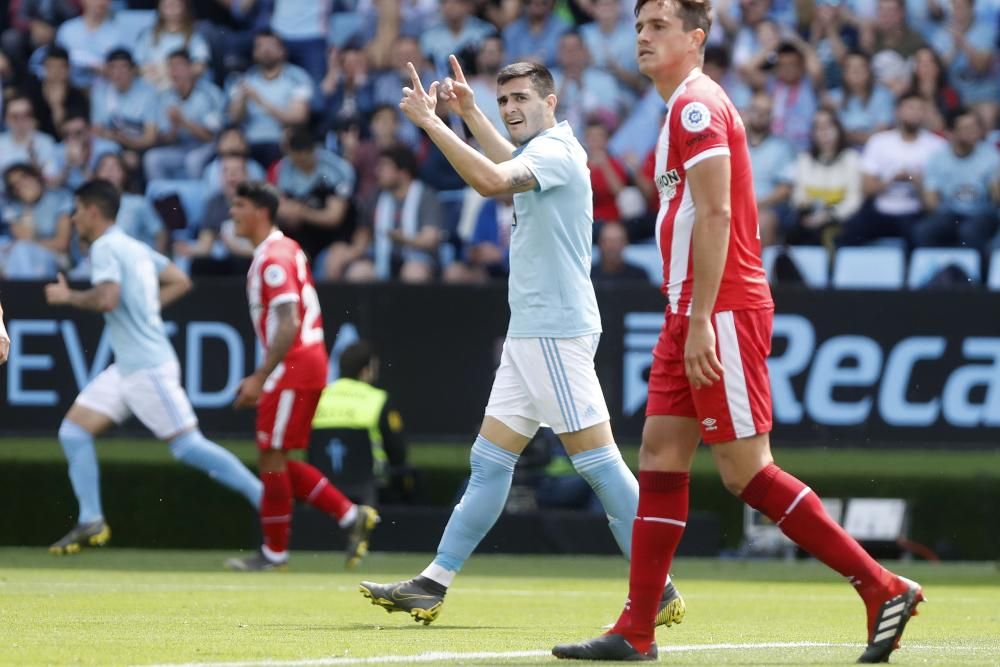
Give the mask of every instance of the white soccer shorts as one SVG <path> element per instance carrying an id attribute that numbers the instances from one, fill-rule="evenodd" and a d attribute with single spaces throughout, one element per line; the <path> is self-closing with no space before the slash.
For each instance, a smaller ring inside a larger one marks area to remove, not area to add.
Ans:
<path id="1" fill-rule="evenodd" d="M 180 384 L 180 370 L 177 361 L 170 361 L 159 366 L 141 370 L 122 377 L 116 364 L 111 365 L 95 377 L 81 392 L 75 402 L 84 407 L 109 417 L 118 425 L 134 414 L 157 438 L 163 440 L 197 426 L 197 419 L 186 393 Z"/>
<path id="2" fill-rule="evenodd" d="M 576 432 L 609 420 L 609 414 L 594 365 L 594 358 L 600 338 L 599 334 L 570 338 L 506 338 L 485 414 L 497 419 L 515 431 L 527 437 L 532 437 L 540 425 L 548 425 L 557 433 Z"/>

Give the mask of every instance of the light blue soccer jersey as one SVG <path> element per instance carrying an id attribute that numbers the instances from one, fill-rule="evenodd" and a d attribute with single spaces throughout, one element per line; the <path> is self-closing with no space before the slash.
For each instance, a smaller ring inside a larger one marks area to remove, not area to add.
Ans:
<path id="1" fill-rule="evenodd" d="M 118 306 L 104 317 L 116 363 L 123 376 L 139 370 L 156 367 L 176 359 L 174 350 L 169 342 L 160 313 L 159 288 L 159 274 L 169 265 L 169 260 L 141 242 L 130 237 L 114 225 L 93 243 L 90 253 L 92 269 L 91 282 L 95 285 L 106 282 L 117 283 L 120 287 L 120 298 Z"/>
<path id="2" fill-rule="evenodd" d="M 575 137 L 568 123 L 562 122 L 539 134 L 517 150 L 514 158 L 530 169 L 539 185 L 538 190 L 514 194 L 515 222 L 511 232 L 509 298 L 511 314 L 508 335 L 515 338 L 540 337 L 569 338 L 602 332 L 600 316 L 590 276 L 593 216 L 593 197 L 586 153 Z"/>

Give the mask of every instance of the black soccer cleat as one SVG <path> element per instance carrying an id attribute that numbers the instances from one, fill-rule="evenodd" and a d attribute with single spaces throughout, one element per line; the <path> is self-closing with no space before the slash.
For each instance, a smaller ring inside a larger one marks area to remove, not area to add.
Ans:
<path id="1" fill-rule="evenodd" d="M 287 561 L 278 562 L 272 561 L 259 552 L 252 556 L 244 558 L 229 558 L 224 562 L 224 566 L 227 570 L 245 572 L 255 572 L 284 571 L 288 569 Z"/>
<path id="2" fill-rule="evenodd" d="M 397 612 L 407 612 L 416 621 L 428 625 L 439 616 L 447 588 L 420 576 L 405 581 L 385 584 L 364 581 L 360 585 L 360 592 L 375 605 L 382 607 L 390 613 Z"/>
<path id="3" fill-rule="evenodd" d="M 575 644 L 558 645 L 552 649 L 552 653 L 556 658 L 601 661 L 655 661 L 658 657 L 658 650 L 654 641 L 647 652 L 640 652 L 627 641 L 624 636 L 614 633 L 609 633 L 587 641 Z"/>
<path id="4" fill-rule="evenodd" d="M 84 524 L 77 524 L 63 537 L 49 547 L 49 552 L 58 555 L 79 553 L 83 547 L 98 547 L 106 545 L 110 539 L 111 535 L 110 526 L 102 519 Z"/>
<path id="5" fill-rule="evenodd" d="M 654 623 L 654 627 L 663 626 L 668 627 L 672 625 L 681 623 L 686 613 L 686 606 L 684 600 L 674 585 L 671 579 L 665 586 Z"/>
<path id="6" fill-rule="evenodd" d="M 356 567 L 368 552 L 370 537 L 375 528 L 380 521 L 380 516 L 374 508 L 366 505 L 357 505 L 357 516 L 354 523 L 348 529 L 347 543 L 345 553 L 345 566 L 348 570 Z"/>
<path id="7" fill-rule="evenodd" d="M 911 617 L 917 615 L 917 605 L 925 600 L 921 586 L 917 583 L 902 577 L 898 579 L 908 586 L 906 590 L 884 602 L 875 616 L 869 631 L 869 643 L 863 654 L 858 658 L 857 663 L 888 663 L 890 654 L 899 647 L 899 641 L 906 625 Z"/>

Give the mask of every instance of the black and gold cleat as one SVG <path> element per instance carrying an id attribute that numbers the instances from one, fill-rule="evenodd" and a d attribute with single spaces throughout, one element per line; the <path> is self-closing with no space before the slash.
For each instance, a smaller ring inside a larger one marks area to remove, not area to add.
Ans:
<path id="1" fill-rule="evenodd" d="M 631 645 L 622 634 L 608 633 L 594 639 L 574 644 L 558 645 L 552 649 L 552 654 L 556 657 L 562 659 L 570 659 L 600 661 L 655 661 L 658 657 L 658 650 L 654 642 L 647 652 L 641 652 Z"/>
<path id="2" fill-rule="evenodd" d="M 104 520 L 100 519 L 86 524 L 77 524 L 63 537 L 49 547 L 49 552 L 58 555 L 79 553 L 83 547 L 100 547 L 107 544 L 111 536 L 111 529 Z"/>
<path id="3" fill-rule="evenodd" d="M 654 625 L 670 627 L 671 625 L 681 623 L 686 613 L 686 606 L 684 600 L 674 585 L 671 579 L 666 585 L 659 606 Z"/>
<path id="4" fill-rule="evenodd" d="M 244 558 L 229 558 L 224 562 L 224 566 L 227 570 L 245 572 L 255 572 L 284 571 L 288 569 L 287 561 L 277 562 L 271 560 L 259 552 L 252 556 Z"/>
<path id="5" fill-rule="evenodd" d="M 907 623 L 911 617 L 917 615 L 917 605 L 925 600 L 921 585 L 903 577 L 897 577 L 907 587 L 904 591 L 885 601 L 871 620 L 869 631 L 869 641 L 865 651 L 858 659 L 856 663 L 888 663 L 890 654 L 900 646 L 900 639 Z"/>
<path id="6" fill-rule="evenodd" d="M 347 569 L 353 569 L 368 554 L 370 537 L 380 520 L 380 516 L 374 508 L 364 505 L 357 505 L 357 519 L 348 529 L 345 563 Z"/>
<path id="7" fill-rule="evenodd" d="M 428 625 L 438 617 L 443 603 L 447 588 L 423 576 L 418 576 L 409 580 L 386 584 L 380 584 L 366 581 L 361 583 L 359 591 L 375 605 L 386 609 L 388 613 L 399 612 L 407 612 L 416 621 Z"/>

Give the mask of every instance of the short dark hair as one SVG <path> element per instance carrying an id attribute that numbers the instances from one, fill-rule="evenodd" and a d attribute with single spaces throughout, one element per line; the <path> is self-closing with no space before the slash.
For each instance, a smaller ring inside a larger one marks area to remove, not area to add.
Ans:
<path id="1" fill-rule="evenodd" d="M 287 139 L 289 151 L 312 151 L 315 147 L 316 143 L 315 138 L 310 128 L 306 125 L 297 125 L 291 128 Z"/>
<path id="2" fill-rule="evenodd" d="M 255 207 L 268 210 L 269 218 L 272 222 L 276 220 L 280 199 L 280 195 L 277 189 L 268 183 L 263 181 L 247 181 L 238 185 L 236 189 L 236 196 L 247 199 L 252 202 Z"/>
<path id="3" fill-rule="evenodd" d="M 395 165 L 397 169 L 407 172 L 412 178 L 416 178 L 419 170 L 417 159 L 412 150 L 404 146 L 391 146 L 383 149 L 380 153 L 380 158 L 388 159 Z"/>
<path id="4" fill-rule="evenodd" d="M 68 63 L 69 61 L 69 54 L 67 50 L 61 46 L 57 45 L 51 45 L 46 52 L 44 60 L 55 59 L 62 60 Z"/>
<path id="5" fill-rule="evenodd" d="M 339 358 L 339 368 L 341 377 L 353 379 L 358 379 L 365 368 L 371 363 L 375 356 L 373 346 L 365 340 L 359 340 L 344 349 Z"/>
<path id="6" fill-rule="evenodd" d="M 74 120 L 83 120 L 88 127 L 90 126 L 90 115 L 86 109 L 78 107 L 70 107 L 62 121 L 61 126 L 64 126 L 68 123 Z"/>
<path id="7" fill-rule="evenodd" d="M 93 179 L 86 182 L 76 189 L 75 196 L 81 203 L 95 206 L 105 220 L 114 221 L 117 216 L 120 204 L 120 194 L 113 184 L 103 179 Z"/>
<path id="8" fill-rule="evenodd" d="M 798 57 L 800 61 L 804 61 L 804 55 L 800 49 L 793 43 L 785 41 L 785 42 L 780 43 L 776 51 L 777 55 L 781 55 L 792 54 Z"/>
<path id="9" fill-rule="evenodd" d="M 262 37 L 267 38 L 272 38 L 280 42 L 282 41 L 279 36 L 272 30 L 268 28 L 264 28 L 259 30 L 254 33 L 254 42 L 257 39 Z"/>
<path id="10" fill-rule="evenodd" d="M 17 162 L 7 167 L 3 173 L 3 185 L 7 188 L 9 194 L 10 184 L 10 178 L 17 173 L 23 173 L 31 176 L 35 178 L 44 185 L 44 178 L 40 170 L 33 164 L 25 162 Z"/>
<path id="11" fill-rule="evenodd" d="M 706 41 L 712 25 L 712 0 L 668 0 L 676 5 L 676 15 L 681 19 L 683 30 L 689 32 L 697 28 L 702 29 L 706 36 Z M 636 0 L 634 14 L 637 18 L 643 5 L 651 1 L 660 2 L 664 0 Z M 702 48 L 704 49 L 704 42 Z"/>
<path id="12" fill-rule="evenodd" d="M 953 131 L 956 129 L 959 119 L 968 116 L 972 116 L 980 127 L 981 129 L 985 129 L 984 124 L 980 116 L 972 109 L 968 107 L 959 107 L 947 113 L 946 122 L 947 129 Z"/>
<path id="13" fill-rule="evenodd" d="M 519 78 L 529 78 L 531 85 L 542 98 L 555 94 L 554 80 L 551 73 L 544 65 L 534 62 L 516 62 L 502 68 L 496 77 L 498 86 Z"/>
<path id="14" fill-rule="evenodd" d="M 118 47 L 111 50 L 105 57 L 105 63 L 109 64 L 112 62 L 121 60 L 126 62 L 130 65 L 134 66 L 135 62 L 131 53 L 127 48 Z"/>
<path id="15" fill-rule="evenodd" d="M 902 94 L 898 99 L 896 103 L 897 110 L 905 102 L 912 99 L 917 99 L 924 103 L 927 100 L 913 87 Z"/>
<path id="16" fill-rule="evenodd" d="M 190 54 L 186 48 L 179 48 L 174 50 L 168 54 L 168 60 L 175 58 L 181 58 L 189 63 L 193 62 Z"/>

